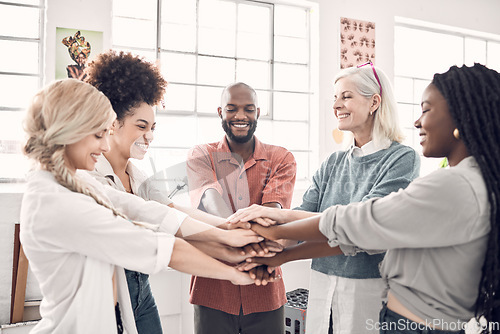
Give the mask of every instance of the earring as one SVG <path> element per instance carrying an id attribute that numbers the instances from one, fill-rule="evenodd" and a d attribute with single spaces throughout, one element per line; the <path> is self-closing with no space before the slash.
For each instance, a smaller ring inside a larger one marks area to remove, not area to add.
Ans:
<path id="1" fill-rule="evenodd" d="M 460 134 L 458 128 L 455 128 L 453 132 L 453 136 L 458 140 L 460 140 Z"/>
<path id="2" fill-rule="evenodd" d="M 112 135 L 110 136 L 114 135 L 114 130 L 112 129 L 109 130 L 109 135 Z"/>
<path id="3" fill-rule="evenodd" d="M 374 113 L 372 110 L 369 114 L 371 115 L 369 116 L 373 116 L 373 112 Z"/>

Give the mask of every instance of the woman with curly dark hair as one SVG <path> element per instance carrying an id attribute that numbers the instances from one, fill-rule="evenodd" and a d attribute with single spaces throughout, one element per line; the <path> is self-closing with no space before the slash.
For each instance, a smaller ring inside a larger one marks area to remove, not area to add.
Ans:
<path id="1" fill-rule="evenodd" d="M 130 53 L 111 50 L 101 54 L 89 65 L 87 82 L 97 88 L 110 100 L 117 117 L 111 129 L 112 134 L 109 138 L 110 150 L 99 157 L 92 175 L 100 182 L 111 186 L 119 190 L 134 194 L 146 200 L 153 200 L 181 211 L 196 219 L 215 226 L 224 227 L 225 220 L 198 210 L 176 204 L 135 166 L 129 159 L 143 159 L 153 139 L 153 134 L 156 125 L 154 107 L 162 100 L 167 84 L 156 65 Z M 149 286 L 148 275 L 126 270 L 126 275 L 138 332 L 150 334 L 161 333 L 161 325 L 156 305 Z M 189 241 L 194 245 L 210 255 L 219 259 L 236 263 L 242 261 L 246 257 L 240 248 L 234 248 L 215 242 Z M 267 273 L 259 269 L 260 277 L 268 278 Z M 232 235 L 237 230 L 225 231 Z M 231 243 L 229 236 L 227 242 Z"/>

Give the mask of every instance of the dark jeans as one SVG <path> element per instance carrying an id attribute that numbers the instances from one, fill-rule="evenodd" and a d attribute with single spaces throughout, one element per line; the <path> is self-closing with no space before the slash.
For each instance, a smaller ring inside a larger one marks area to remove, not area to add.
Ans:
<path id="1" fill-rule="evenodd" d="M 244 315 L 241 309 L 239 315 L 234 315 L 207 307 L 194 305 L 194 320 L 195 334 L 280 334 L 284 333 L 284 306 L 274 311 L 255 313 Z"/>
<path id="2" fill-rule="evenodd" d="M 131 271 L 125 269 L 128 287 L 137 330 L 139 334 L 162 334 L 162 329 L 158 310 L 153 296 L 151 290 L 147 274 Z"/>
<path id="3" fill-rule="evenodd" d="M 461 334 L 466 333 L 462 330 L 458 331 L 453 331 L 432 329 L 422 324 L 417 323 L 410 320 L 392 311 L 384 304 L 382 309 L 380 313 L 380 334 Z"/>
<path id="4" fill-rule="evenodd" d="M 119 308 L 119 304 L 118 302 L 115 306 L 115 312 L 117 327 L 117 334 L 122 334 L 124 330 L 123 327 L 120 310 Z"/>

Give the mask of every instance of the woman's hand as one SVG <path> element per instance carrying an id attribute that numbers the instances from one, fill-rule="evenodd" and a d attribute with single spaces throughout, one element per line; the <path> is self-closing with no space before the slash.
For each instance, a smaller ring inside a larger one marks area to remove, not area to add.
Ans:
<path id="1" fill-rule="evenodd" d="M 248 272 L 244 272 L 240 271 L 235 268 L 231 268 L 233 271 L 232 277 L 230 280 L 232 284 L 237 285 L 247 285 L 254 284 L 255 282 Z"/>
<path id="2" fill-rule="evenodd" d="M 259 224 L 263 226 L 269 226 L 277 224 L 285 223 L 284 210 L 276 208 L 271 208 L 254 204 L 247 208 L 240 209 L 235 213 L 227 218 L 228 224 L 233 224 L 243 222 L 248 222 L 252 221 Z"/>
<path id="3" fill-rule="evenodd" d="M 266 239 L 267 239 L 275 241 L 273 240 L 283 239 L 278 235 L 277 231 L 278 233 L 280 226 L 273 226 L 265 227 L 261 225 L 256 223 L 252 223 L 251 230 L 258 234 Z"/>
<path id="4" fill-rule="evenodd" d="M 234 247 L 242 247 L 254 243 L 258 243 L 264 240 L 263 236 L 259 236 L 255 231 L 244 229 L 236 229 L 234 230 L 220 230 L 221 240 L 217 240 L 221 243 Z"/>
<path id="5" fill-rule="evenodd" d="M 274 241 L 266 240 L 259 243 L 250 244 L 243 247 L 244 253 L 248 256 L 253 256 L 268 257 L 275 256 L 276 252 L 280 252 L 284 249 L 282 245 Z"/>
<path id="6" fill-rule="evenodd" d="M 277 267 L 281 265 L 286 262 L 284 257 L 284 253 L 280 253 L 275 255 L 274 257 L 254 257 L 248 258 L 243 262 L 240 263 L 235 267 L 239 270 L 243 271 L 247 271 L 251 270 L 256 267 L 264 265 L 268 267 L 271 272 Z"/>

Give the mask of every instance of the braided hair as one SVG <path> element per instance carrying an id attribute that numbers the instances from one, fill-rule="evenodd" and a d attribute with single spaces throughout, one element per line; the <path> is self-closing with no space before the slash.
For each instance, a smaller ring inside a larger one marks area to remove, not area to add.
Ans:
<path id="1" fill-rule="evenodd" d="M 490 222 L 491 228 L 489 236 L 486 255 L 481 277 L 478 297 L 476 303 L 476 317 L 484 315 L 489 322 L 498 321 L 500 317 L 500 215 L 500 147 L 500 73 L 476 63 L 471 67 L 464 66 L 460 68 L 456 66 L 451 67 L 446 73 L 435 75 L 432 82 L 446 99 L 451 114 L 459 131 L 460 136 L 469 152 L 476 160 L 479 166 L 486 185 L 490 207 Z M 500 329 L 496 328 L 495 333 L 499 333 Z"/>
<path id="2" fill-rule="evenodd" d="M 94 134 L 110 126 L 115 118 L 115 114 L 108 99 L 96 89 L 90 85 L 75 79 L 63 79 L 50 84 L 35 95 L 28 110 L 24 125 L 28 138 L 24 148 L 25 155 L 34 160 L 44 169 L 52 173 L 57 181 L 62 185 L 72 191 L 81 193 L 91 197 L 99 204 L 109 209 L 116 215 L 126 219 L 124 215 L 117 211 L 115 207 L 85 182 L 81 180 L 67 168 L 64 158 L 65 145 L 75 143 L 89 135 Z"/>

